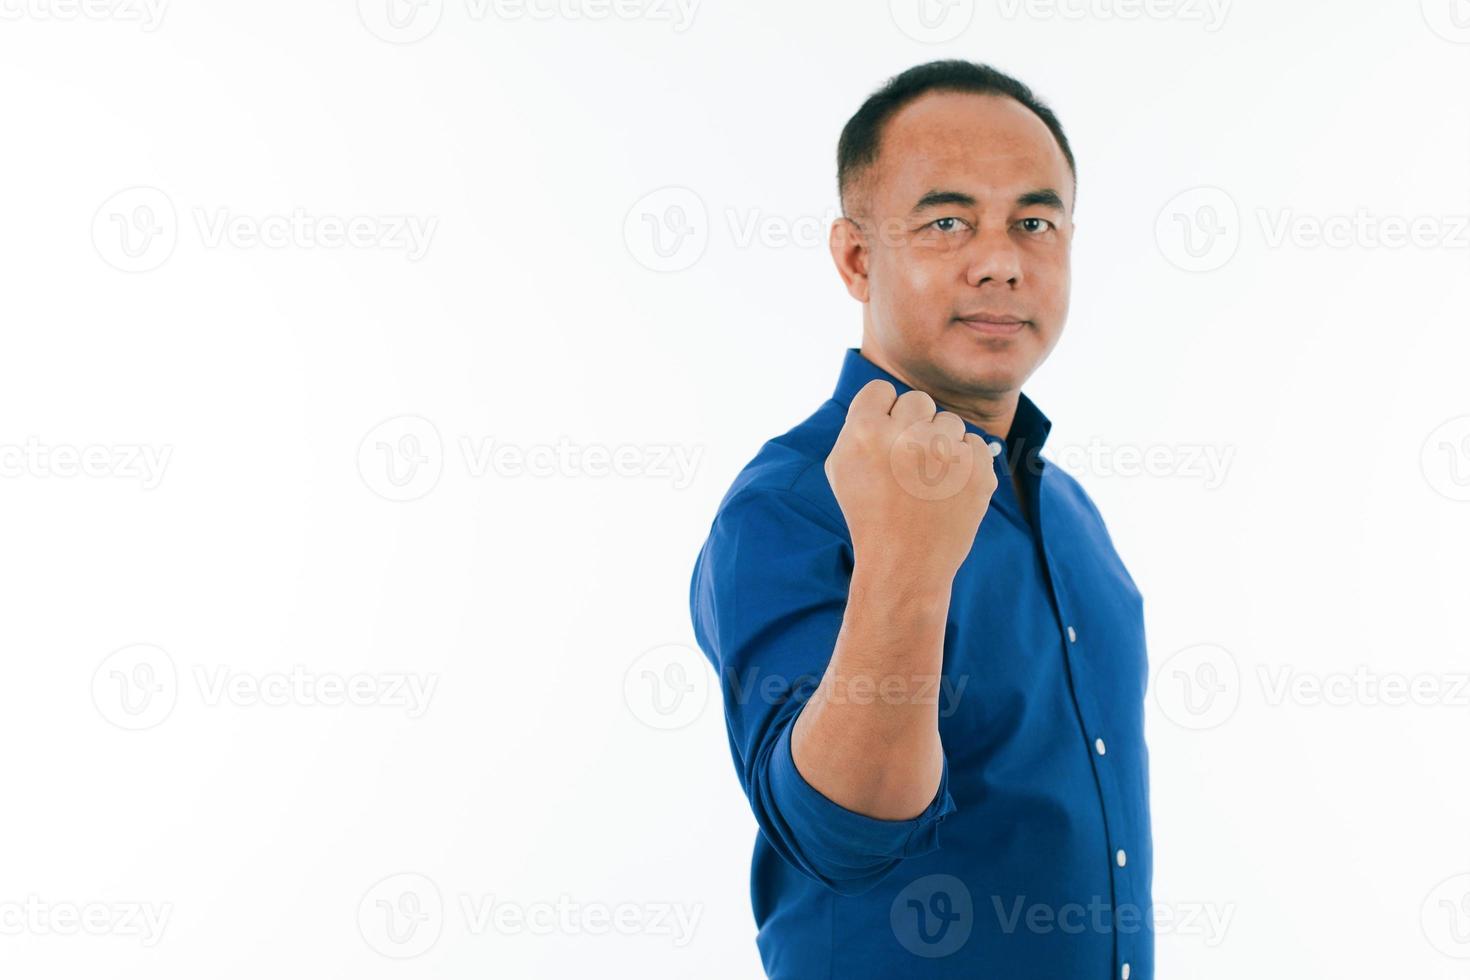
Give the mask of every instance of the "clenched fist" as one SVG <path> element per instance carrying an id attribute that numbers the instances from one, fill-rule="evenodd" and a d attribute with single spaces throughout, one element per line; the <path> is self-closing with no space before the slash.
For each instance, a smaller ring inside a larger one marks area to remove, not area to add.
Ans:
<path id="1" fill-rule="evenodd" d="M 931 395 L 915 389 L 898 396 L 892 383 L 881 379 L 869 382 L 851 400 L 846 421 L 823 467 L 850 530 L 856 562 L 876 563 L 919 584 L 948 586 L 970 550 L 997 483 L 989 444 L 980 436 L 966 432 L 963 420 L 953 412 L 939 411 Z"/>

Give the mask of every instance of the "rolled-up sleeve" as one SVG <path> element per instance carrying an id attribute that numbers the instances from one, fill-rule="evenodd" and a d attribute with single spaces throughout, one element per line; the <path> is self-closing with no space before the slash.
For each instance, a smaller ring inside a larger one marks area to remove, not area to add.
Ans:
<path id="1" fill-rule="evenodd" d="M 905 858 L 938 849 L 939 824 L 956 808 L 948 789 L 948 761 L 945 757 L 939 788 L 926 811 L 909 820 L 881 820 L 850 811 L 822 795 L 803 778 L 792 759 L 791 736 L 795 720 L 828 666 L 840 630 L 851 576 L 851 549 L 845 531 L 814 503 L 795 491 L 747 488 L 734 492 L 721 508 L 695 566 L 689 597 L 696 639 L 718 673 L 733 758 L 760 829 L 777 852 L 794 867 L 841 894 L 858 894 L 874 886 Z"/>

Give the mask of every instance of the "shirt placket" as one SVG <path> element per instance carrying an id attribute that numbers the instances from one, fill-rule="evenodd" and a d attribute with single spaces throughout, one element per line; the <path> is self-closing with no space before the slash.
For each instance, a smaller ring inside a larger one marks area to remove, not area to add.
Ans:
<path id="1" fill-rule="evenodd" d="M 1044 530 L 1045 462 L 1037 456 L 1037 473 L 1029 475 L 1025 466 L 1021 471 L 1031 497 L 1034 534 L 1047 573 L 1069 685 L 1069 692 L 1081 730 L 1088 743 L 1088 752 L 1109 848 L 1108 862 L 1111 890 L 1111 928 L 1114 952 L 1113 977 L 1130 980 L 1134 945 L 1142 924 L 1138 918 L 1148 912 L 1139 905 L 1135 877 L 1128 869 L 1129 828 L 1117 769 L 1108 753 L 1107 719 L 1092 696 L 1089 678 L 1093 667 L 1089 657 L 1102 649 L 1106 638 L 1083 636 L 1076 625 L 1075 608 L 1046 544 Z M 1119 910 L 1125 910 L 1128 932 L 1119 928 Z"/>

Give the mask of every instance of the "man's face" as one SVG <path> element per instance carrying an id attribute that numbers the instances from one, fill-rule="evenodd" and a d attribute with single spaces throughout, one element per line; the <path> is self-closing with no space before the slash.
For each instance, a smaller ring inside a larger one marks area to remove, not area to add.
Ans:
<path id="1" fill-rule="evenodd" d="M 878 159 L 859 180 L 848 213 L 863 227 L 860 236 L 843 235 L 834 225 L 832 251 L 852 295 L 865 303 L 864 348 L 873 347 L 910 382 L 940 398 L 1001 399 L 1018 390 L 1049 353 L 1062 332 L 1069 303 L 1071 223 L 1074 183 L 1066 159 L 1044 122 L 1019 103 L 1006 97 L 931 91 L 903 108 L 890 119 L 883 132 Z"/>

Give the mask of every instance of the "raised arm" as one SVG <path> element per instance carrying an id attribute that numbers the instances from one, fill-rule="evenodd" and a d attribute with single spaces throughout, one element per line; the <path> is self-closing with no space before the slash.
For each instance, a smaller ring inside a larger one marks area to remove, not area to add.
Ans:
<path id="1" fill-rule="evenodd" d="M 791 743 L 794 763 L 807 782 L 830 800 L 857 813 L 881 820 L 911 820 L 930 806 L 940 785 L 944 761 L 937 720 L 944 633 L 953 578 L 969 551 L 997 483 L 988 446 L 981 437 L 966 432 L 960 416 L 939 410 L 930 395 L 916 390 L 898 396 L 890 382 L 875 379 L 853 397 L 844 426 L 824 468 L 846 521 L 853 546 L 854 566 L 840 632 L 822 680 L 796 720 Z"/>

